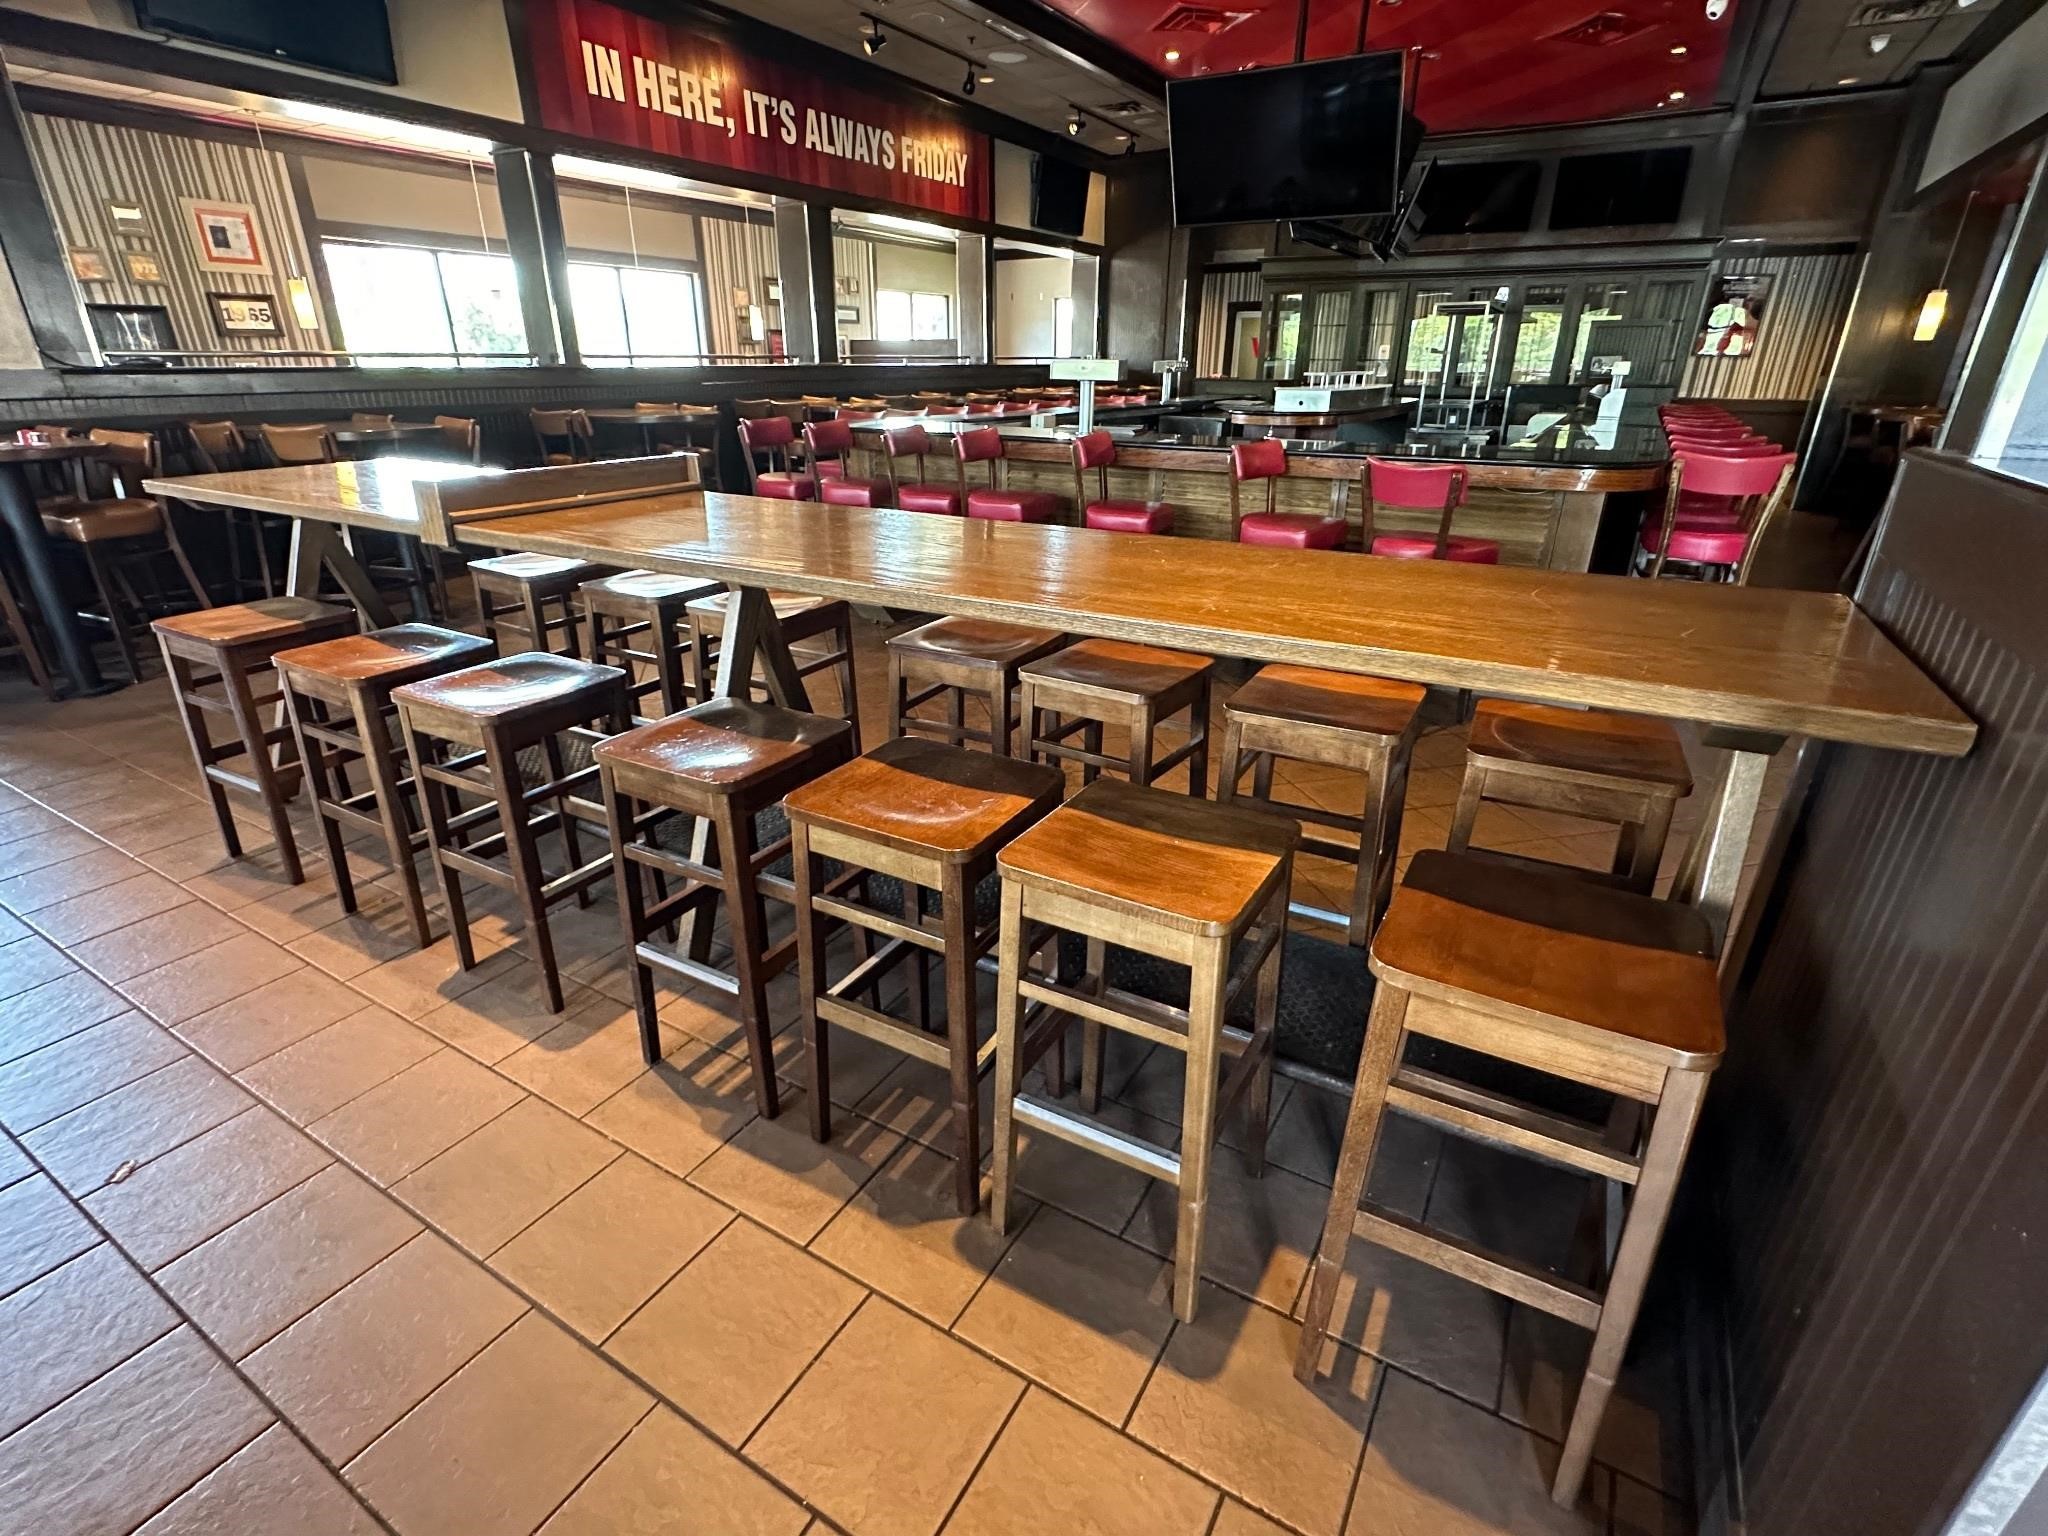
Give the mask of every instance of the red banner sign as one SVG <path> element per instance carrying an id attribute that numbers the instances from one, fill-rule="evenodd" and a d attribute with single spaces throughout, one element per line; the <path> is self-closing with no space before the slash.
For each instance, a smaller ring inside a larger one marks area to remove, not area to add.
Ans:
<path id="1" fill-rule="evenodd" d="M 984 220 L 992 216 L 989 139 L 943 115 L 818 78 L 797 68 L 740 52 L 723 42 L 595 0 L 528 0 L 526 11 L 541 124 L 551 130 L 858 196 Z"/>

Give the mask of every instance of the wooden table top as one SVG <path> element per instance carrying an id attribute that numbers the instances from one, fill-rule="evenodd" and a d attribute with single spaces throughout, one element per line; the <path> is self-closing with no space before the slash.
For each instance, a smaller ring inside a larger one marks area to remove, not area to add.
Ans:
<path id="1" fill-rule="evenodd" d="M 105 457 L 112 451 L 102 444 L 82 440 L 61 443 L 29 444 L 0 440 L 0 464 L 46 462 L 70 459 Z"/>
<path id="2" fill-rule="evenodd" d="M 650 411 L 627 408 L 592 408 L 585 411 L 586 417 L 594 422 L 651 426 L 694 424 L 719 418 L 717 407 L 699 407 L 672 411 Z"/>
<path id="3" fill-rule="evenodd" d="M 446 460 L 418 459 L 396 456 L 182 477 L 157 477 L 143 481 L 144 491 L 188 503 L 245 509 L 394 532 L 418 534 L 420 521 L 417 487 L 422 482 L 473 478 L 503 471 Z"/>
<path id="4" fill-rule="evenodd" d="M 435 423 L 397 422 L 387 425 L 369 425 L 343 422 L 330 425 L 327 433 L 337 442 L 348 443 L 390 441 L 401 441 L 410 437 L 440 433 L 441 428 Z"/>
<path id="5" fill-rule="evenodd" d="M 1266 661 L 1284 661 L 1563 703 L 1613 708 L 1714 725 L 1947 755 L 1967 752 L 1977 728 L 1849 599 L 1838 594 L 1605 577 L 1527 568 L 1374 559 L 1366 556 L 806 504 L 716 493 L 686 493 L 463 522 L 460 539 L 500 550 L 530 550 L 873 603 L 919 612 L 976 616 Z"/>

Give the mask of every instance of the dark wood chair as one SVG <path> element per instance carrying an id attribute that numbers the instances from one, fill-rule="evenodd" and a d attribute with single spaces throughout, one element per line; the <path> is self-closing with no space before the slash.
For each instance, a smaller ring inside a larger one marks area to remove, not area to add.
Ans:
<path id="1" fill-rule="evenodd" d="M 233 600 L 277 595 L 277 584 L 262 514 L 253 510 L 222 508 L 229 561 L 229 594 Z M 183 422 L 186 438 L 186 452 L 197 474 L 233 473 L 255 467 L 247 438 L 233 420 Z M 247 563 L 253 555 L 255 574 L 249 574 Z"/>
<path id="2" fill-rule="evenodd" d="M 1185 761 L 1191 796 L 1206 797 L 1213 661 L 1208 657 L 1121 641 L 1087 639 L 1017 669 L 1025 758 L 1081 762 L 1085 783 L 1092 783 L 1105 768 L 1126 772 L 1133 783 L 1149 785 Z M 1161 755 L 1156 728 L 1185 709 L 1187 713 L 1187 738 Z M 1103 755 L 1104 724 L 1121 724 L 1129 734 L 1128 756 L 1120 759 Z M 1068 743 L 1077 732 L 1083 739 L 1078 747 Z"/>
<path id="3" fill-rule="evenodd" d="M 321 424 L 298 425 L 261 424 L 257 431 L 273 464 L 280 466 L 336 462 L 341 456 L 327 428 Z"/>
<path id="4" fill-rule="evenodd" d="M 470 418 L 442 415 L 435 415 L 433 423 L 440 431 L 444 449 L 458 460 L 475 465 L 482 464 L 482 435 L 480 422 Z"/>
<path id="5" fill-rule="evenodd" d="M 1012 706 L 1020 667 L 1053 654 L 1068 643 L 1062 631 L 956 617 L 940 619 L 892 638 L 887 643 L 891 736 L 926 735 L 957 745 L 979 742 L 998 755 L 1011 755 L 1014 723 Z M 981 701 L 987 708 L 989 724 L 986 730 L 967 725 L 965 705 L 970 697 Z M 947 713 L 944 722 L 915 716 L 913 710 L 935 699 L 943 700 Z"/>
<path id="6" fill-rule="evenodd" d="M 591 419 L 583 409 L 555 410 L 531 409 L 529 415 L 543 465 L 565 465 L 592 461 L 595 456 L 595 435 Z"/>

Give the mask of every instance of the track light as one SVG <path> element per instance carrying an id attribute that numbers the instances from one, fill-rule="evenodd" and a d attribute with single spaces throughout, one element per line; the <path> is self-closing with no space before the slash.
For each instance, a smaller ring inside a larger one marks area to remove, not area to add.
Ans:
<path id="1" fill-rule="evenodd" d="M 1083 124 L 1081 115 L 1078 109 L 1072 109 L 1066 125 L 1066 131 L 1071 136 L 1078 137 L 1081 133 Z"/>
<path id="2" fill-rule="evenodd" d="M 1136 154 L 1136 140 L 1135 135 L 1126 135 L 1124 154 L 1128 157 Z"/>
<path id="3" fill-rule="evenodd" d="M 870 57 L 876 55 L 887 44 L 887 39 L 883 32 L 879 21 L 871 20 L 871 31 L 861 39 L 863 51 Z"/>
<path id="4" fill-rule="evenodd" d="M 975 94 L 977 87 L 977 79 L 974 67 L 970 63 L 964 77 L 961 89 L 964 96 L 971 97 Z"/>

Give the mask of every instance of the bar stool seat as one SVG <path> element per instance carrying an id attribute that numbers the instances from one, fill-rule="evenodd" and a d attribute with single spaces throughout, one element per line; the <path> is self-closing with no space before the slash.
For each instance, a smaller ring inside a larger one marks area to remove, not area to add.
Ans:
<path id="1" fill-rule="evenodd" d="M 1210 690 L 1214 663 L 1207 656 L 1094 637 L 1018 668 L 1024 756 L 1082 763 L 1085 783 L 1092 783 L 1105 766 L 1122 769 L 1134 783 L 1149 784 L 1185 760 L 1189 765 L 1190 794 L 1206 796 Z M 1188 711 L 1188 739 L 1167 754 L 1155 757 L 1155 728 L 1184 708 Z M 1121 762 L 1102 755 L 1103 725 L 1121 722 L 1129 732 L 1129 757 Z M 1064 725 L 1045 723 L 1045 715 L 1069 717 Z M 1083 738 L 1079 748 L 1066 744 L 1078 730 Z"/>
<path id="2" fill-rule="evenodd" d="M 943 618 L 888 640 L 892 736 L 916 733 L 935 736 L 957 745 L 984 741 L 994 753 L 1009 755 L 1013 726 L 1011 700 L 1020 667 L 1050 655 L 1067 643 L 1061 631 L 969 618 Z M 989 730 L 977 730 L 965 724 L 965 702 L 970 695 L 982 699 L 989 712 Z M 919 718 L 911 713 L 918 705 L 943 696 L 949 713 L 945 722 Z"/>
<path id="3" fill-rule="evenodd" d="M 1467 745 L 1465 774 L 1447 845 L 1452 853 L 1467 850 L 1480 805 L 1487 800 L 1617 823 L 1621 829 L 1609 881 L 1645 895 L 1653 889 L 1677 800 L 1691 793 L 1693 781 L 1682 740 L 1671 723 L 1654 718 L 1485 698 L 1474 709 Z M 1509 857 L 1488 852 L 1490 860 Z"/>
<path id="4" fill-rule="evenodd" d="M 550 710 L 592 688 L 609 682 L 618 669 L 598 667 L 591 663 L 543 652 L 529 652 L 412 684 L 406 688 L 406 701 L 417 710 L 442 710 L 473 720 L 508 721 Z"/>
<path id="5" fill-rule="evenodd" d="M 1102 780 L 1010 842 L 997 857 L 1002 880 L 992 1221 L 999 1234 L 1007 1227 L 1018 1123 L 1142 1171 L 1179 1190 L 1173 1305 L 1179 1319 L 1191 1322 L 1196 1308 L 1207 1207 L 1209 1160 L 1220 1122 L 1243 1097 L 1249 1106 L 1246 1154 L 1254 1173 L 1262 1172 L 1289 883 L 1298 831 L 1293 822 L 1259 809 L 1225 806 L 1114 780 Z M 1089 1119 L 1098 1102 L 1105 1026 L 1185 1052 L 1188 1064 L 1179 1149 L 1154 1144 Z M 1112 944 L 1190 968 L 1189 1006 L 1176 1010 L 1108 986 L 1105 955 Z M 1069 1014 L 1083 1019 L 1082 1114 L 1018 1089 L 1025 1074 L 1066 1032 Z M 1071 985 L 1024 960 L 1061 931 L 1087 939 L 1087 974 Z M 1249 987 L 1257 990 L 1252 1029 L 1246 1033 L 1226 1024 L 1232 1002 Z M 1226 1055 L 1237 1058 L 1226 1078 L 1220 1064 Z"/>
<path id="6" fill-rule="evenodd" d="M 997 941 L 999 926 L 978 921 L 974 894 L 1006 842 L 1057 807 L 1066 785 L 1058 768 L 900 736 L 786 796 L 795 856 L 804 1035 L 813 1133 L 821 1142 L 830 1136 L 830 1025 L 840 1026 L 949 1072 L 957 1206 L 966 1215 L 979 1209 L 981 1151 L 979 1081 L 993 1060 L 994 1040 L 982 1042 L 976 991 L 976 963 Z M 903 882 L 905 903 L 899 919 L 825 889 L 827 858 L 854 872 L 873 871 Z M 825 973 L 826 925 L 834 919 L 887 942 L 835 983 Z M 878 982 L 885 968 L 905 959 L 913 964 L 907 1022 L 881 1011 Z M 944 1035 L 926 1027 L 929 955 L 939 955 L 945 976 Z M 936 922 L 926 914 L 925 891 L 940 897 Z M 862 989 L 872 990 L 870 1005 L 855 1000 Z"/>
<path id="7" fill-rule="evenodd" d="M 1703 914 L 1689 907 L 1586 884 L 1564 872 L 1510 867 L 1431 849 L 1417 854 L 1373 942 L 1371 963 L 1377 984 L 1326 1221 L 1307 1288 L 1295 1374 L 1306 1383 L 1315 1378 L 1350 1240 L 1366 1239 L 1594 1331 L 1591 1355 L 1568 1426 L 1551 1494 L 1563 1506 L 1577 1501 L 1604 1409 L 1625 1352 L 1706 1088 L 1723 1049 L 1723 1023 L 1712 933 Z M 1360 1206 L 1388 1109 L 1609 1180 L 1630 1192 L 1620 1229 L 1597 1247 L 1599 1273 L 1584 1282 L 1471 1245 L 1370 1199 Z M 1413 1035 L 1448 1043 L 1474 1054 L 1569 1080 L 1614 1096 L 1618 1108 L 1650 1110 L 1647 1134 L 1637 1114 L 1614 1115 L 1606 1128 L 1543 1110 L 1448 1076 L 1403 1065 L 1404 1043 Z"/>
<path id="8" fill-rule="evenodd" d="M 855 750 L 859 750 L 860 730 L 850 605 L 844 601 L 785 591 L 768 591 L 767 598 L 785 642 L 793 646 L 807 640 L 825 638 L 828 646 L 820 652 L 793 655 L 799 679 L 829 670 L 833 673 L 840 693 L 840 717 L 853 726 Z M 714 596 L 691 600 L 686 606 L 695 658 L 694 671 L 704 688 L 716 674 L 718 647 L 727 621 L 728 597 Z"/>
<path id="9" fill-rule="evenodd" d="M 675 714 L 703 695 L 703 680 L 687 681 L 685 659 L 689 652 L 687 604 L 722 593 L 722 585 L 699 578 L 635 569 L 580 583 L 577 592 L 589 630 L 591 660 L 619 666 L 630 675 L 629 693 L 638 715 L 640 701 L 658 694 L 660 714 Z M 642 679 L 639 668 L 647 667 L 653 674 Z"/>
<path id="10" fill-rule="evenodd" d="M 1061 508 L 1060 497 L 1046 492 L 1025 490 L 974 488 L 967 493 L 967 516 L 975 519 L 1030 523 L 1050 523 L 1057 522 Z"/>
<path id="11" fill-rule="evenodd" d="M 478 598 L 481 622 L 504 656 L 526 649 L 555 650 L 548 637 L 560 634 L 563 655 L 579 656 L 573 595 L 584 582 L 606 573 L 602 566 L 572 558 L 522 552 L 470 561 L 469 570 Z"/>
<path id="12" fill-rule="evenodd" d="M 1147 534 L 1168 534 L 1174 530 L 1174 513 L 1171 504 L 1159 501 L 1113 500 L 1096 500 L 1088 503 L 1084 511 L 1085 527 L 1102 531 Z"/>
<path id="13" fill-rule="evenodd" d="M 1342 546 L 1348 528 L 1344 518 L 1271 512 L 1254 512 L 1239 519 L 1238 531 L 1239 541 L 1248 544 L 1307 549 L 1335 549 Z"/>
<path id="14" fill-rule="evenodd" d="M 1375 536 L 1369 551 L 1378 557 L 1411 560 L 1428 560 L 1437 558 L 1437 540 L 1423 535 L 1388 534 Z M 1499 563 L 1500 549 L 1497 542 L 1452 534 L 1445 542 L 1443 558 L 1450 562 L 1495 565 Z"/>

